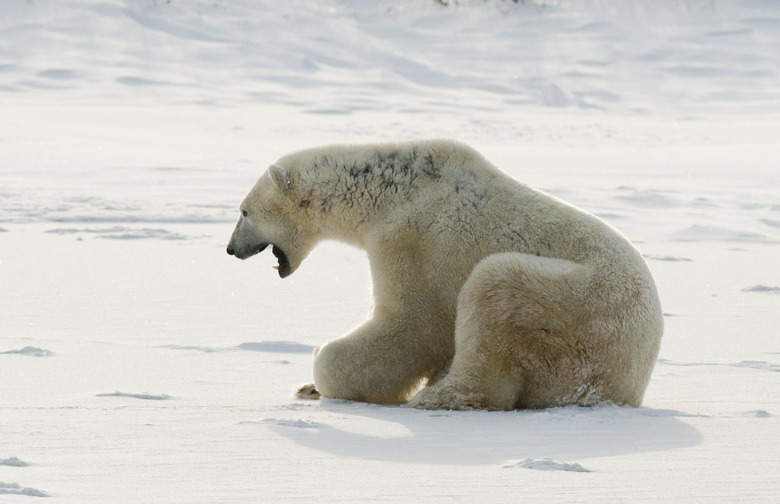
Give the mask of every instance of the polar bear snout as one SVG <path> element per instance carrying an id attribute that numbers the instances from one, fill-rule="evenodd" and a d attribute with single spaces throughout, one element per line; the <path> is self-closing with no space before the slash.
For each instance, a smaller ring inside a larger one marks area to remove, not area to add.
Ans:
<path id="1" fill-rule="evenodd" d="M 234 245 L 232 239 L 230 244 L 229 242 L 226 250 L 229 255 L 234 256 L 239 259 L 246 259 L 255 255 L 261 252 L 267 248 L 270 244 L 263 243 L 253 247 L 244 247 L 238 248 Z"/>

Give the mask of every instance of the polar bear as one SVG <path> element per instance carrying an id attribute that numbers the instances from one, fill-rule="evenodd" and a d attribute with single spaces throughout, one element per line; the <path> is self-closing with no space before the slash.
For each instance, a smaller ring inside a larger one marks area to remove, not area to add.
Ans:
<path id="1" fill-rule="evenodd" d="M 240 205 L 240 215 L 226 252 L 243 260 L 271 246 L 282 278 L 293 273 L 319 240 L 337 239 L 367 250 L 374 290 L 373 317 L 348 335 L 329 341 L 314 351 L 314 384 L 300 387 L 298 397 L 322 397 L 432 409 L 477 409 L 502 410 L 610 403 L 639 407 L 658 353 L 663 330 L 663 317 L 653 277 L 639 252 L 623 235 L 596 217 L 508 177 L 469 146 L 445 139 L 399 143 L 324 146 L 283 156 L 261 176 Z"/>

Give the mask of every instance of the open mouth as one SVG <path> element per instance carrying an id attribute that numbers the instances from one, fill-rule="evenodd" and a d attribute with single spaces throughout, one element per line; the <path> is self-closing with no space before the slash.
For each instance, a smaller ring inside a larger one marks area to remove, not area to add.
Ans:
<path id="1" fill-rule="evenodd" d="M 246 259 L 260 253 L 266 249 L 269 245 L 272 246 L 272 252 L 278 261 L 278 265 L 273 267 L 278 271 L 280 277 L 284 278 L 288 276 L 292 273 L 292 270 L 289 259 L 282 249 L 275 245 L 267 243 L 261 243 L 252 251 L 245 253 L 236 250 L 232 247 L 228 245 L 227 252 L 229 255 L 233 255 L 241 259 Z"/>
<path id="2" fill-rule="evenodd" d="M 284 278 L 288 276 L 292 273 L 290 263 L 288 258 L 284 252 L 280 248 L 275 245 L 272 245 L 272 251 L 273 255 L 277 258 L 278 262 L 278 266 L 273 267 L 278 270 L 280 278 Z"/>

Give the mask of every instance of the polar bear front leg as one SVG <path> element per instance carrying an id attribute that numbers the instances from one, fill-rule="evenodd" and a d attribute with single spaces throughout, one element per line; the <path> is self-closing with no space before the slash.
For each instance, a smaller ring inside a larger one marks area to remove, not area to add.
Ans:
<path id="1" fill-rule="evenodd" d="M 440 356 L 430 349 L 440 346 L 423 343 L 431 334 L 420 334 L 430 331 L 425 325 L 405 317 L 388 315 L 380 316 L 376 316 L 349 335 L 329 342 L 319 348 L 314 360 L 313 371 L 316 390 L 325 398 L 333 398 L 381 404 L 401 404 L 406 402 L 422 380 L 430 378 L 441 368 L 448 357 L 442 351 Z M 301 392 L 306 393 L 307 389 L 303 387 Z"/>

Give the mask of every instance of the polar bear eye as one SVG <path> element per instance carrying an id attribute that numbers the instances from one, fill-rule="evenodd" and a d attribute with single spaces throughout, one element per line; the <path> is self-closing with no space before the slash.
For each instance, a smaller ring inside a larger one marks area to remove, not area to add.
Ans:
<path id="1" fill-rule="evenodd" d="M 243 217 L 247 217 L 248 216 L 248 212 L 246 210 L 242 210 L 241 213 Z"/>

